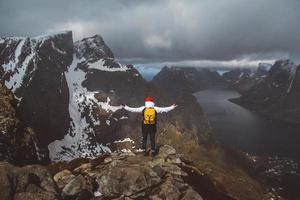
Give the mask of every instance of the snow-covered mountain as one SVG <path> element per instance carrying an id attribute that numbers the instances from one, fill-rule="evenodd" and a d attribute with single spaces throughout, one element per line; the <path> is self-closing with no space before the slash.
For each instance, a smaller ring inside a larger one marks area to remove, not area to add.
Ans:
<path id="1" fill-rule="evenodd" d="M 0 79 L 4 81 L 6 86 L 11 89 L 18 100 L 17 107 L 18 114 L 23 122 L 34 129 L 37 135 L 38 145 L 42 147 L 48 146 L 50 160 L 69 160 L 77 157 L 94 156 L 111 150 L 105 145 L 117 140 L 128 136 L 138 142 L 140 138 L 140 122 L 141 118 L 136 115 L 125 112 L 120 105 L 125 104 L 132 106 L 142 106 L 146 95 L 155 95 L 156 103 L 162 106 L 172 104 L 176 100 L 171 100 L 170 93 L 165 91 L 159 86 L 146 82 L 135 68 L 131 65 L 124 66 L 115 59 L 113 53 L 105 43 L 101 36 L 97 35 L 74 42 L 72 38 L 72 32 L 68 31 L 48 35 L 30 38 L 0 38 Z M 185 134 L 193 135 L 196 141 L 201 140 L 202 136 L 207 134 L 209 127 L 205 117 L 197 102 L 193 100 L 192 95 L 188 93 L 179 100 L 185 102 L 195 102 L 187 107 L 178 109 L 183 111 L 161 116 L 159 130 L 169 127 L 171 122 L 179 131 L 184 130 Z M 174 123 L 180 119 L 181 123 Z"/>
<path id="2" fill-rule="evenodd" d="M 73 48 L 72 32 L 62 32 L 54 34 L 30 38 L 26 37 L 14 38 L 2 38 L 0 41 L 0 76 L 8 88 L 12 90 L 15 96 L 18 100 L 18 106 L 17 111 L 22 121 L 33 128 L 36 132 L 39 143 L 43 146 L 47 145 L 49 142 L 62 137 L 69 128 L 70 120 L 68 108 L 69 97 L 68 94 L 68 85 L 66 80 L 65 73 L 72 62 Z"/>
<path id="3" fill-rule="evenodd" d="M 19 143 L 15 143 L 11 146 L 20 144 L 20 148 L 16 148 L 17 156 L 25 155 L 39 160 L 39 147 L 49 149 L 49 156 L 53 161 L 62 160 L 69 160 L 79 157 L 95 157 L 104 152 L 113 150 L 113 146 L 118 146 L 123 153 L 133 154 L 128 150 L 122 151 L 129 142 L 133 150 L 138 147 L 141 135 L 140 131 L 141 115 L 128 113 L 121 109 L 120 104 L 126 104 L 132 106 L 140 106 L 144 104 L 144 97 L 150 95 L 155 97 L 155 103 L 161 107 L 175 103 L 179 105 L 175 110 L 169 113 L 160 114 L 157 135 L 158 145 L 165 144 L 171 145 L 181 154 L 188 155 L 187 162 L 191 163 L 198 168 L 192 168 L 193 174 L 195 170 L 201 172 L 201 183 L 205 177 L 212 177 L 212 181 L 218 188 L 222 187 L 228 196 L 238 199 L 263 199 L 264 188 L 232 161 L 233 156 L 211 138 L 211 131 L 207 118 L 189 89 L 185 90 L 185 85 L 178 85 L 167 76 L 161 76 L 160 81 L 147 83 L 132 65 L 124 66 L 115 59 L 112 52 L 99 35 L 83 39 L 74 43 L 72 37 L 72 32 L 67 31 L 33 38 L 0 38 L 0 81 L 10 88 L 17 100 L 16 107 L 16 114 L 24 124 L 23 128 L 32 127 L 33 132 L 17 132 L 16 139 L 25 138 Z M 194 69 L 182 72 L 179 68 L 172 68 L 169 73 L 179 74 L 179 79 L 186 83 L 190 79 L 194 85 L 192 89 L 196 89 L 197 80 L 202 83 L 201 88 L 215 83 L 215 78 L 220 79 L 219 75 L 205 70 L 197 75 L 193 75 Z M 107 156 L 101 156 L 90 162 L 86 163 L 87 159 L 78 159 L 69 163 L 64 162 L 58 164 L 65 165 L 69 168 L 71 164 L 74 171 L 85 170 L 88 164 L 94 169 Z M 2 170 L 3 180 L 8 183 L 3 191 L 7 191 L 7 185 L 15 186 L 15 180 L 24 178 L 24 171 L 6 170 L 12 166 L 4 164 Z M 34 193 L 41 185 L 39 179 L 46 174 L 35 166 L 33 168 L 25 167 L 26 171 L 30 176 L 27 183 L 33 186 Z M 122 163 L 107 159 L 103 162 L 105 166 L 117 168 L 110 172 L 103 168 L 100 176 L 107 174 L 113 175 Z M 161 164 L 151 158 L 151 167 L 164 177 L 166 177 L 161 168 Z M 2 147 L 2 132 L 10 133 L 5 124 L 0 124 L 0 150 Z M 146 160 L 137 154 L 141 162 L 132 163 L 144 165 Z M 122 155 L 115 154 L 121 160 L 132 162 Z M 173 175 L 178 176 L 178 169 L 171 166 Z M 46 167 L 50 169 L 59 169 L 55 162 L 53 167 Z M 23 141 L 29 143 L 29 148 L 23 145 Z M 179 162 L 175 156 L 170 162 Z M 7 173 L 13 180 L 7 178 Z M 72 181 L 75 185 L 79 182 Z M 201 82 L 199 77 L 204 78 Z M 123 139 L 128 137 L 132 139 Z"/>
<path id="4" fill-rule="evenodd" d="M 100 101 L 94 96 L 100 93 L 97 91 L 90 91 L 81 85 L 86 79 L 87 73 L 93 73 L 93 70 L 98 70 L 108 72 L 125 72 L 131 70 L 126 66 L 124 66 L 114 61 L 113 55 L 100 36 L 97 35 L 91 38 L 87 38 L 80 41 L 76 42 L 74 48 L 73 61 L 65 74 L 69 90 L 69 111 L 71 122 L 68 132 L 62 140 L 57 140 L 49 144 L 50 157 L 52 160 L 61 159 L 70 159 L 74 157 L 84 156 L 86 154 L 89 156 L 111 150 L 101 144 L 95 142 L 95 128 L 101 124 L 101 121 L 95 109 L 99 107 L 105 112 L 112 113 L 122 108 L 119 106 L 114 106 L 110 105 L 110 98 L 108 95 L 104 101 Z M 108 117 L 105 122 L 108 126 L 112 119 Z"/>
<path id="5" fill-rule="evenodd" d="M 114 78 L 123 77 L 130 80 L 137 79 L 142 80 L 139 73 L 131 66 L 123 66 L 115 60 L 112 52 L 99 35 L 84 39 L 73 44 L 72 33 L 67 31 L 48 35 L 30 38 L 1 38 L 0 43 L 0 76 L 4 81 L 6 86 L 14 92 L 15 96 L 18 100 L 18 110 L 22 120 L 37 131 L 39 141 L 41 146 L 49 144 L 50 157 L 52 160 L 61 159 L 69 159 L 83 155 L 98 154 L 109 149 L 98 143 L 95 140 L 97 129 L 106 128 L 117 121 L 127 118 L 119 115 L 113 117 L 111 113 L 115 113 L 122 107 L 110 105 L 115 101 L 114 85 L 107 83 L 109 86 L 104 88 L 102 84 L 93 80 L 93 74 L 100 73 L 112 82 Z M 85 86 L 89 86 L 91 82 L 99 86 L 104 90 L 90 89 L 83 86 L 85 81 Z M 119 80 L 115 80 L 119 84 L 123 84 Z"/>
<path id="6" fill-rule="evenodd" d="M 275 118 L 287 121 L 299 123 L 300 111 L 300 95 L 299 91 L 300 87 L 300 66 L 298 66 L 290 60 L 279 60 L 273 65 L 266 75 L 262 76 L 260 80 L 246 91 L 244 92 L 242 96 L 238 99 L 233 100 L 234 102 L 253 108 L 258 111 L 265 114 L 269 115 L 273 118 Z"/>

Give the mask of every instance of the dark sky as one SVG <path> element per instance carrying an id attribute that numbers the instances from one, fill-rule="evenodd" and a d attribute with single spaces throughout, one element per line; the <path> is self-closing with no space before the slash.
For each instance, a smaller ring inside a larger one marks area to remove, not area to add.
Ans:
<path id="1" fill-rule="evenodd" d="M 65 30 L 73 30 L 74 40 L 98 34 L 102 35 L 107 44 L 111 47 L 116 57 L 126 62 L 155 64 L 156 63 L 191 65 L 207 65 L 211 66 L 220 65 L 251 65 L 263 60 L 271 62 L 275 59 L 290 58 L 298 62 L 300 57 L 300 0 L 294 0 L 164 0 L 68 0 L 0 0 L 0 36 L 33 36 L 50 32 Z"/>

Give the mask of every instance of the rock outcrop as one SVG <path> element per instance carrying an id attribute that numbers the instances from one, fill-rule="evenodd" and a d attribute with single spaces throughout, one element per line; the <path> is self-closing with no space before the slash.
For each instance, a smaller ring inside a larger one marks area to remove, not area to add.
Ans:
<path id="1" fill-rule="evenodd" d="M 190 163 L 186 163 L 176 151 L 170 146 L 166 145 L 161 147 L 158 154 L 154 157 L 146 157 L 139 153 L 130 152 L 122 153 L 114 153 L 110 155 L 102 156 L 95 159 L 78 159 L 70 162 L 58 163 L 49 166 L 47 171 L 45 167 L 39 166 L 29 166 L 22 168 L 13 167 L 5 163 L 1 163 L 0 168 L 0 177 L 3 181 L 0 182 L 0 187 L 3 197 L 26 197 L 32 199 L 48 194 L 47 199 L 78 199 L 76 200 L 103 199 L 177 199 L 194 200 L 209 199 L 232 199 L 215 185 L 209 178 Z M 19 180 L 17 186 L 5 178 L 4 172 L 10 166 L 10 175 Z M 10 190 L 2 190 L 6 188 L 10 188 Z M 22 189 L 16 190 L 16 187 Z M 199 181 L 198 185 L 195 180 Z M 42 189 L 36 189 L 37 187 Z"/>
<path id="2" fill-rule="evenodd" d="M 18 119 L 15 109 L 15 99 L 13 93 L 9 90 L 0 82 L 0 161 L 6 161 L 20 165 L 40 162 L 44 159 L 44 155 L 37 145 L 36 135 L 32 128 L 25 126 L 25 124 Z"/>
<path id="3" fill-rule="evenodd" d="M 44 199 L 48 200 L 63 199 L 79 199 L 83 200 L 94 199 L 179 199 L 193 199 L 202 200 L 201 192 L 207 189 L 214 190 L 213 196 L 218 197 L 225 197 L 222 199 L 231 199 L 224 194 L 212 185 L 207 188 L 194 188 L 198 186 L 187 181 L 191 171 L 195 171 L 199 177 L 204 176 L 201 172 L 181 160 L 180 157 L 172 147 L 166 145 L 160 148 L 160 151 L 157 156 L 153 158 L 133 153 L 116 153 L 91 160 L 77 160 L 72 163 L 58 163 L 51 165 L 47 168 L 39 165 L 29 165 L 25 167 L 16 167 L 4 162 L 0 163 L 0 191 L 1 199 L 5 200 L 12 199 Z"/>
<path id="4" fill-rule="evenodd" d="M 38 165 L 30 165 L 23 167 L 16 167 L 12 165 L 5 162 L 0 162 L 0 193 L 1 199 L 6 200 L 14 199 L 15 200 L 25 200 L 23 199 L 32 200 L 42 199 L 47 200 L 59 200 L 59 193 L 56 185 L 52 178 L 50 173 L 45 167 Z"/>
<path id="5" fill-rule="evenodd" d="M 0 194 L 2 200 L 21 199 L 70 200 L 90 200 L 119 199 L 129 200 L 132 199 L 180 199 L 189 200 L 193 199 L 198 200 L 204 199 L 208 200 L 255 199 L 268 199 L 277 197 L 269 193 L 258 193 L 258 188 L 252 188 L 244 177 L 236 177 L 243 183 L 237 191 L 239 196 L 234 195 L 223 186 L 207 172 L 198 167 L 197 162 L 191 161 L 190 158 L 178 153 L 174 148 L 168 145 L 162 145 L 155 157 L 145 156 L 140 152 L 134 149 L 125 151 L 121 149 L 116 149 L 115 153 L 102 155 L 94 159 L 82 158 L 78 158 L 69 162 L 68 161 L 53 163 L 47 166 L 35 165 L 29 165 L 22 167 L 17 167 L 5 162 L 0 162 Z M 218 168 L 211 169 L 207 162 L 202 162 L 208 170 L 218 170 Z M 233 166 L 230 173 L 234 173 L 239 174 Z"/>

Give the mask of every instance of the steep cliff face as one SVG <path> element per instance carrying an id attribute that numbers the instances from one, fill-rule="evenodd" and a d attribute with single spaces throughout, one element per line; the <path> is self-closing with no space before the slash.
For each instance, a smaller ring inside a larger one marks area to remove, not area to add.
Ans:
<path id="1" fill-rule="evenodd" d="M 46 145 L 51 141 L 58 138 L 62 138 L 68 129 L 70 121 L 68 110 L 68 101 L 69 97 L 67 84 L 65 74 L 72 60 L 73 49 L 72 32 L 62 32 L 56 34 L 30 38 L 7 38 L 1 39 L 0 46 L 0 64 L 1 68 L 0 77 L 5 81 L 5 85 L 14 92 L 15 96 L 18 100 L 18 112 L 22 121 L 31 126 L 36 131 L 38 140 L 41 145 Z"/>
<path id="2" fill-rule="evenodd" d="M 68 108 L 71 120 L 70 126 L 68 131 L 62 140 L 56 140 L 49 145 L 50 157 L 52 160 L 71 159 L 82 156 L 94 156 L 104 152 L 110 151 L 104 144 L 111 142 L 120 137 L 116 132 L 119 128 L 120 121 L 128 119 L 122 110 L 121 103 L 125 103 L 124 100 L 130 101 L 136 99 L 143 87 L 144 88 L 145 82 L 137 71 L 131 66 L 125 66 L 117 62 L 114 58 L 112 53 L 103 40 L 101 36 L 95 34 L 95 36 L 75 42 L 73 59 L 72 63 L 65 74 L 68 86 L 70 99 Z M 122 134 L 129 134 L 129 130 Z"/>
<path id="3" fill-rule="evenodd" d="M 36 135 L 34 131 L 30 127 L 26 127 L 17 117 L 15 110 L 15 106 L 16 102 L 12 93 L 0 82 L 0 161 L 6 161 L 20 165 L 42 162 L 45 156 L 39 148 L 38 149 Z"/>
<path id="4" fill-rule="evenodd" d="M 300 123 L 299 119 L 300 113 L 300 97 L 299 93 L 300 83 L 300 66 L 295 65 L 294 63 L 288 60 L 279 60 L 273 65 L 268 73 L 262 80 L 255 84 L 239 98 L 232 101 L 256 110 L 261 113 L 265 114 L 273 118 L 291 122 L 296 123 Z"/>
<path id="5" fill-rule="evenodd" d="M 155 96 L 156 103 L 162 106 L 177 102 L 165 88 L 146 82 L 135 68 L 131 65 L 125 66 L 119 63 L 101 36 L 97 35 L 72 43 L 72 32 L 62 32 L 56 34 L 30 38 L 1 38 L 0 47 L 1 52 L 0 59 L 0 75 L 6 86 L 11 89 L 18 101 L 17 110 L 22 120 L 36 131 L 39 144 L 44 147 L 49 144 L 50 158 L 56 160 L 71 159 L 82 156 L 94 156 L 110 150 L 104 145 L 120 138 L 129 136 L 138 141 L 140 140 L 140 116 L 128 113 L 121 109 L 120 104 L 127 104 L 133 106 L 140 106 L 144 104 L 143 100 L 145 96 L 150 95 Z M 209 128 L 199 105 L 195 104 L 191 106 L 182 106 L 175 113 L 161 116 L 161 127 L 171 123 L 176 123 L 178 128 L 186 134 L 191 134 L 198 140 L 207 135 Z M 199 123 L 198 113 L 203 123 Z"/>

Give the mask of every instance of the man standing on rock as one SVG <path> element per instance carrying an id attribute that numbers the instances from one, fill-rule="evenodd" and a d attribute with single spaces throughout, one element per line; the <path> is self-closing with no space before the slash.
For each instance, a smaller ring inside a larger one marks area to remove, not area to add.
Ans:
<path id="1" fill-rule="evenodd" d="M 146 149 L 147 145 L 147 138 L 149 134 L 150 136 L 151 148 L 150 155 L 153 157 L 156 151 L 155 140 L 155 136 L 157 128 L 157 113 L 169 112 L 177 107 L 177 105 L 173 104 L 172 106 L 166 107 L 159 107 L 155 106 L 154 102 L 152 97 L 149 97 L 145 98 L 145 106 L 135 108 L 125 105 L 124 109 L 128 111 L 133 112 L 142 113 L 143 115 L 142 130 L 142 148 L 144 151 L 146 156 L 148 153 Z"/>

